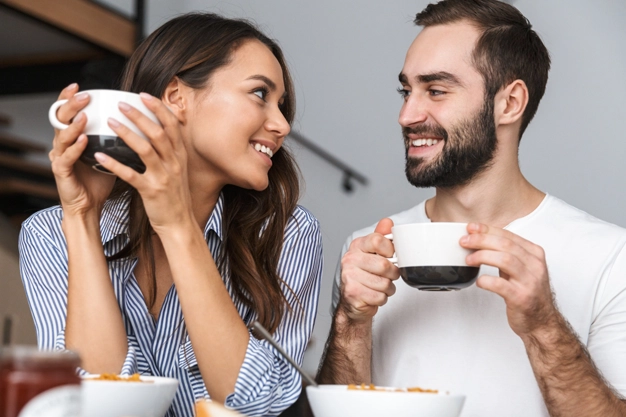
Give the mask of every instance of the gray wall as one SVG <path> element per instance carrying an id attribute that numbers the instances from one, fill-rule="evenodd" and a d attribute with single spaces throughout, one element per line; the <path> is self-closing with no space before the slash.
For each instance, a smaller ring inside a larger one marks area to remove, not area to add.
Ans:
<path id="1" fill-rule="evenodd" d="M 415 189 L 406 182 L 403 172 L 404 153 L 397 118 L 402 101 L 395 91 L 406 49 L 419 31 L 411 22 L 414 15 L 428 3 L 424 0 L 354 1 L 321 0 L 309 2 L 299 0 L 229 1 L 205 0 L 148 0 L 148 28 L 152 30 L 175 14 L 195 10 L 212 10 L 234 17 L 249 17 L 283 46 L 294 76 L 297 90 L 298 116 L 294 127 L 338 157 L 366 174 L 371 181 L 368 187 L 357 186 L 353 194 L 341 192 L 341 174 L 306 150 L 294 145 L 307 187 L 301 203 L 318 217 L 323 227 L 326 264 L 318 318 L 314 338 L 306 357 L 305 368 L 314 373 L 329 328 L 330 285 L 342 243 L 351 231 L 373 223 L 382 217 L 407 208 L 432 195 L 432 191 Z M 538 187 L 600 218 L 626 227 L 626 180 L 623 160 L 626 156 L 626 80 L 626 3 L 622 0 L 571 0 L 567 1 L 519 0 L 513 3 L 529 18 L 551 52 L 553 64 L 547 91 L 537 115 L 522 140 L 520 154 L 523 173 Z M 42 140 L 49 141 L 52 135 L 40 106 L 29 113 L 23 99 L 16 113 L 25 112 L 30 129 L 40 129 Z M 10 98 L 0 100 L 0 107 L 9 105 Z M 34 128 L 35 120 L 42 124 Z"/>
<path id="2" fill-rule="evenodd" d="M 180 2 L 149 2 L 149 27 L 153 29 L 175 13 L 197 10 L 211 10 L 233 17 L 248 17 L 282 44 L 292 69 L 297 89 L 298 119 L 294 127 L 335 155 L 366 174 L 372 183 L 366 187 L 359 187 L 349 196 L 340 191 L 341 174 L 304 149 L 297 153 L 306 183 L 306 193 L 301 202 L 321 220 L 324 236 L 326 267 L 314 340 L 308 352 L 305 367 L 315 371 L 330 324 L 329 310 L 331 281 L 344 240 L 351 231 L 373 223 L 382 217 L 412 206 L 432 194 L 431 190 L 414 189 L 406 182 L 403 172 L 404 154 L 397 117 L 402 102 L 395 91 L 406 50 L 419 30 L 411 23 L 413 16 L 429 2 L 423 0 L 363 1 L 318 0 L 314 2 L 277 0 L 254 1 L 236 0 L 222 1 L 188 0 Z M 567 1 L 519 0 L 513 3 L 527 16 L 550 50 L 553 64 L 547 91 L 536 117 L 525 134 L 520 147 L 520 161 L 526 177 L 541 189 L 607 221 L 626 226 L 626 179 L 623 161 L 626 157 L 626 38 L 626 3 L 622 0 L 571 0 Z"/>

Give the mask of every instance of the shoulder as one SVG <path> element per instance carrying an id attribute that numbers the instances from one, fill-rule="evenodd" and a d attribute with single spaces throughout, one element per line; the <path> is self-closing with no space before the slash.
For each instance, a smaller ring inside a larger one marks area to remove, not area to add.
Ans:
<path id="1" fill-rule="evenodd" d="M 21 228 L 21 235 L 35 235 L 51 239 L 59 234 L 62 234 L 61 225 L 63 214 L 62 210 L 60 206 L 52 206 L 52 207 L 39 211 L 32 215 L 23 222 Z"/>
<path id="2" fill-rule="evenodd" d="M 540 245 L 553 257 L 559 258 L 565 253 L 572 259 L 578 258 L 584 259 L 588 262 L 603 262 L 607 259 L 612 259 L 617 253 L 621 252 L 626 244 L 626 229 L 599 219 L 584 211 L 572 206 L 553 196 L 547 196 L 540 206 L 528 216 L 517 220 L 510 225 L 509 230 L 536 244 Z"/>
<path id="3" fill-rule="evenodd" d="M 316 217 L 309 211 L 305 208 L 299 205 L 297 205 L 287 223 L 285 230 L 285 241 L 303 232 L 308 233 L 320 234 L 320 224 Z"/>
<path id="4" fill-rule="evenodd" d="M 530 216 L 530 221 L 537 226 L 536 229 L 550 230 L 554 235 L 563 239 L 567 239 L 584 240 L 589 243 L 594 240 L 607 242 L 626 241 L 626 229 L 597 218 L 592 215 L 565 202 L 549 194 L 538 210 Z"/>

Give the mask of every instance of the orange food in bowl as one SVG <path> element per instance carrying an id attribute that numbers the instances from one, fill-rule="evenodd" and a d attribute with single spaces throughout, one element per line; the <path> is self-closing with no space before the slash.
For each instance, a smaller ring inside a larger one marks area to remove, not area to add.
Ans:
<path id="1" fill-rule="evenodd" d="M 425 389 L 418 387 L 410 387 L 405 389 L 401 388 L 389 388 L 377 387 L 373 384 L 365 384 L 363 383 L 359 385 L 353 384 L 349 384 L 347 387 L 348 390 L 378 391 L 391 392 L 408 392 L 431 393 L 438 393 L 438 390 L 429 389 Z"/>
<path id="2" fill-rule="evenodd" d="M 136 382 L 148 382 L 150 381 L 145 381 L 141 379 L 140 374 L 136 373 L 126 377 L 124 376 L 120 376 L 115 374 L 103 373 L 96 377 L 89 377 L 88 380 L 105 381 L 113 381 Z"/>

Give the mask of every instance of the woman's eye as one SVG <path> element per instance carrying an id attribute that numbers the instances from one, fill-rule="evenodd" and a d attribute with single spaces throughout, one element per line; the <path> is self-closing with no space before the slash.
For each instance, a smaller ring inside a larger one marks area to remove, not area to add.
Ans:
<path id="1" fill-rule="evenodd" d="M 258 97 L 264 101 L 266 101 L 266 99 L 268 92 L 267 90 L 263 88 L 260 88 L 253 91 L 253 94 L 257 95 Z"/>
<path id="2" fill-rule="evenodd" d="M 406 100 L 410 95 L 412 93 L 408 90 L 400 87 L 398 88 L 397 89 L 398 94 L 399 93 L 402 98 Z"/>

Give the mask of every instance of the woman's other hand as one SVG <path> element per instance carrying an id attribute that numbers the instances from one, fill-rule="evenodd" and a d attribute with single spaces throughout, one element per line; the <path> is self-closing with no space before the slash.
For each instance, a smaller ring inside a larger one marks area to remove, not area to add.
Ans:
<path id="1" fill-rule="evenodd" d="M 87 136 L 82 133 L 87 123 L 87 118 L 85 114 L 79 112 L 90 102 L 88 93 L 78 93 L 78 84 L 72 84 L 64 89 L 60 94 L 58 100 L 66 99 L 69 101 L 58 108 L 57 117 L 60 122 L 69 125 L 67 129 L 60 130 L 56 129 L 52 148 L 49 155 L 59 194 L 61 204 L 65 215 L 82 214 L 93 210 L 97 210 L 98 215 L 115 182 L 115 177 L 101 173 L 78 161 L 79 158 L 87 146 Z"/>

